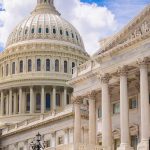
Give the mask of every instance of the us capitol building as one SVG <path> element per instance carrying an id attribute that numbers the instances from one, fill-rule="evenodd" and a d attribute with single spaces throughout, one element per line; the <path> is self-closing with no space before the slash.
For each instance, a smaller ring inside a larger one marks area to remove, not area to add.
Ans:
<path id="1" fill-rule="evenodd" d="M 37 0 L 37 6 L 26 19 L 21 22 L 12 32 L 8 38 L 6 48 L 0 55 L 0 136 L 0 150 L 32 150 L 30 145 L 35 135 L 39 132 L 45 142 L 46 150 L 142 150 L 150 150 L 150 92 L 149 88 L 150 76 L 150 6 L 148 6 L 136 17 L 130 22 L 118 33 L 100 41 L 101 48 L 96 52 L 94 56 L 90 57 L 85 50 L 81 36 L 73 26 L 61 17 L 59 12 L 55 9 L 53 0 Z"/>

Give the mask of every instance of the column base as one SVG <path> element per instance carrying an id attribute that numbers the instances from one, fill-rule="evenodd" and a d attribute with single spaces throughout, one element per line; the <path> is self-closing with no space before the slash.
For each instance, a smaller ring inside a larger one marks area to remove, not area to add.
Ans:
<path id="1" fill-rule="evenodd" d="M 134 150 L 134 148 L 133 148 L 129 145 L 125 144 L 121 144 L 120 147 L 117 148 L 117 150 Z"/>
<path id="2" fill-rule="evenodd" d="M 143 141 L 142 141 L 138 144 L 137 149 L 138 150 L 149 150 L 149 141 L 147 140 Z"/>

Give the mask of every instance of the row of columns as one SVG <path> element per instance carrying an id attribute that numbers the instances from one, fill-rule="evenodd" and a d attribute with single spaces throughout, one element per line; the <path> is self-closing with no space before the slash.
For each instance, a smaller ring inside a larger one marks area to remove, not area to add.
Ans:
<path id="1" fill-rule="evenodd" d="M 0 100 L 1 98 L 0 109 L 1 109 L 0 114 L 2 117 L 6 112 L 6 115 L 10 115 L 11 116 L 13 114 L 18 114 L 16 113 L 22 114 L 26 112 L 26 100 L 25 91 L 24 93 L 22 87 L 20 87 L 18 91 L 19 96 L 19 100 L 18 101 L 17 92 L 14 92 L 13 94 L 13 90 L 12 88 L 8 90 L 10 91 L 8 93 L 4 98 L 4 92 L 2 89 L 1 93 L 1 95 Z M 31 85 L 30 90 L 30 112 L 32 115 L 35 111 L 35 99 L 33 87 Z M 45 91 L 45 87 L 43 86 L 41 86 L 41 113 L 45 113 L 46 108 Z M 55 111 L 56 109 L 56 87 L 53 87 L 52 92 L 52 110 Z M 67 87 L 64 87 L 63 98 L 63 104 L 61 105 L 66 106 L 67 104 Z M 4 104 L 5 102 L 5 106 Z"/>
<path id="2" fill-rule="evenodd" d="M 118 73 L 120 76 L 120 120 L 121 138 L 121 142 L 120 146 L 117 150 L 128 150 L 133 149 L 130 145 L 129 121 L 129 112 L 128 95 L 128 91 L 127 76 L 128 70 L 127 66 L 123 66 L 125 67 L 119 68 Z M 143 150 L 148 150 L 148 146 L 148 142 L 150 135 L 150 115 L 149 100 L 148 79 L 148 72 L 147 65 L 144 60 L 139 63 L 140 69 L 140 89 L 141 111 L 141 143 L 144 143 L 147 147 Z M 108 74 L 103 75 L 105 76 L 101 76 L 101 82 L 102 98 L 101 96 L 102 102 L 102 146 L 103 146 L 105 150 L 111 150 L 112 148 L 113 142 L 112 131 L 111 110 L 111 103 L 109 91 L 109 85 L 110 75 Z M 95 100 L 93 94 L 89 99 L 89 144 L 95 145 L 96 143 L 96 113 Z M 74 140 L 75 144 L 80 143 L 81 143 L 81 116 L 80 107 L 81 97 L 77 97 L 74 104 L 75 110 L 75 127 Z"/>

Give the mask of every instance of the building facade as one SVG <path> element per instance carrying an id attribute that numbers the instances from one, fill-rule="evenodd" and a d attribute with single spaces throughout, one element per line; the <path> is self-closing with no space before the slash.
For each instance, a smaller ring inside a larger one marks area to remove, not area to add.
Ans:
<path id="1" fill-rule="evenodd" d="M 89 141 L 88 145 L 83 144 L 85 149 L 89 149 L 89 145 L 93 145 L 91 149 L 92 149 L 96 143 L 102 145 L 102 148 L 108 150 L 116 149 L 121 150 L 129 150 L 133 149 L 144 150 L 149 150 L 150 146 L 149 142 L 150 138 L 150 93 L 149 87 L 150 79 L 150 50 L 150 6 L 147 6 L 144 10 L 127 25 L 119 32 L 115 35 L 101 41 L 102 47 L 91 59 L 82 65 L 76 68 L 72 79 L 68 84 L 74 87 L 73 99 L 75 107 L 75 127 L 74 125 L 75 136 L 74 143 L 80 145 L 81 141 L 81 122 L 82 122 L 80 109 L 80 105 L 86 100 L 88 101 L 89 109 Z"/>

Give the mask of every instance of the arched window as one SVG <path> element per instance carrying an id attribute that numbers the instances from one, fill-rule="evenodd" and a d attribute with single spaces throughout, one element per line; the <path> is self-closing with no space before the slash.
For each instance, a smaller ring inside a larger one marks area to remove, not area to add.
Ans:
<path id="1" fill-rule="evenodd" d="M 21 59 L 20 64 L 20 73 L 24 72 L 23 71 L 23 61 Z"/>
<path id="2" fill-rule="evenodd" d="M 56 34 L 56 30 L 57 29 L 53 28 L 53 34 Z"/>
<path id="3" fill-rule="evenodd" d="M 71 104 L 70 103 L 70 97 L 68 93 L 67 95 L 67 105 Z"/>
<path id="4" fill-rule="evenodd" d="M 74 34 L 72 32 L 72 38 L 74 38 Z"/>
<path id="5" fill-rule="evenodd" d="M 15 74 L 15 62 L 13 62 L 12 65 L 12 74 Z"/>
<path id="6" fill-rule="evenodd" d="M 26 111 L 29 112 L 30 110 L 30 96 L 29 92 L 26 96 Z"/>
<path id="7" fill-rule="evenodd" d="M 73 63 L 72 61 L 72 75 L 74 73 L 73 68 L 74 70 L 75 65 L 74 61 Z"/>
<path id="8" fill-rule="evenodd" d="M 8 76 L 9 66 L 7 63 L 6 68 L 6 76 Z"/>
<path id="9" fill-rule="evenodd" d="M 62 29 L 60 29 L 60 33 L 62 36 L 63 32 Z"/>
<path id="10" fill-rule="evenodd" d="M 59 72 L 59 60 L 55 60 L 55 71 L 58 72 Z"/>
<path id="11" fill-rule="evenodd" d="M 28 30 L 27 28 L 25 31 L 25 34 L 27 34 Z"/>
<path id="12" fill-rule="evenodd" d="M 38 32 L 41 33 L 42 33 L 42 28 L 40 27 Z"/>
<path id="13" fill-rule="evenodd" d="M 42 94 L 38 93 L 36 95 L 36 111 L 40 111 L 41 109 L 41 95 Z"/>
<path id="14" fill-rule="evenodd" d="M 64 73 L 67 73 L 68 71 L 68 66 L 67 61 L 64 61 Z"/>
<path id="15" fill-rule="evenodd" d="M 49 111 L 51 106 L 51 98 L 49 93 L 46 93 L 46 111 Z"/>
<path id="16" fill-rule="evenodd" d="M 60 106 L 60 94 L 58 92 L 56 95 L 56 106 Z"/>
<path id="17" fill-rule="evenodd" d="M 69 36 L 68 30 L 67 32 L 66 30 L 66 35 Z"/>
<path id="18" fill-rule="evenodd" d="M 49 33 L 49 28 L 46 28 L 46 33 Z"/>
<path id="19" fill-rule="evenodd" d="M 41 60 L 39 59 L 37 59 L 37 71 L 41 71 Z"/>
<path id="20" fill-rule="evenodd" d="M 34 29 L 33 27 L 31 32 L 34 33 Z"/>
<path id="21" fill-rule="evenodd" d="M 31 72 L 32 70 L 32 60 L 30 58 L 28 61 L 28 72 Z"/>
<path id="22" fill-rule="evenodd" d="M 50 59 L 46 59 L 46 71 L 50 71 Z"/>

